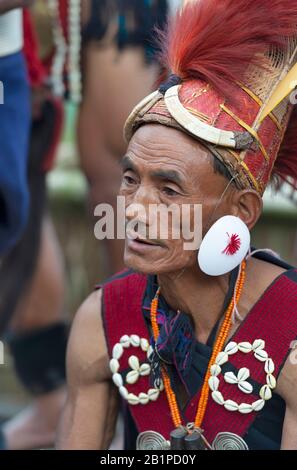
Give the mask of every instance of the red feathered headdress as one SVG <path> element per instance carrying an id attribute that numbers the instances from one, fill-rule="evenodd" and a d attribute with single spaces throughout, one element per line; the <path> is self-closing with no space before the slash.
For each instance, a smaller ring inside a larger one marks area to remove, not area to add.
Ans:
<path id="1" fill-rule="evenodd" d="M 297 3 L 291 0 L 196 0 L 184 7 L 169 24 L 167 33 L 161 37 L 162 51 L 162 62 L 172 76 L 160 89 L 137 106 L 127 121 L 125 131 L 128 141 L 136 129 L 144 122 L 157 122 L 178 128 L 192 135 L 210 148 L 237 178 L 242 187 L 252 187 L 262 194 L 273 174 L 297 187 L 297 139 L 295 129 L 297 114 L 293 107 L 293 91 L 297 83 Z"/>

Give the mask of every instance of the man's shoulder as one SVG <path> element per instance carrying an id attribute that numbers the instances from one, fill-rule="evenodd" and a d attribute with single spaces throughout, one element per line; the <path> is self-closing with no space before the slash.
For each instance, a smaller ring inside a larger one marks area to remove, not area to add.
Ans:
<path id="1" fill-rule="evenodd" d="M 287 282 L 293 290 L 297 289 L 297 268 L 288 265 L 286 268 L 276 264 L 262 260 L 258 259 L 253 259 L 253 266 L 250 272 L 251 279 L 253 280 L 253 289 L 257 292 L 263 292 L 267 289 L 270 288 L 281 279 L 283 281 Z"/>
<path id="2" fill-rule="evenodd" d="M 67 354 L 67 368 L 70 375 L 69 380 L 75 382 L 82 380 L 86 382 L 94 380 L 99 381 L 110 379 L 110 372 L 108 366 L 108 351 L 104 331 L 102 317 L 102 292 L 99 290 L 93 292 L 85 301 L 79 309 L 76 314 L 72 325 Z"/>

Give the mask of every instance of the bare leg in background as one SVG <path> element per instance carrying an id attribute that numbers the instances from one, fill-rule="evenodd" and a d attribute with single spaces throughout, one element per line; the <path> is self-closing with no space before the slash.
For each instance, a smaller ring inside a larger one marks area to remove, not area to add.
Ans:
<path id="1" fill-rule="evenodd" d="M 65 294 L 64 275 L 62 257 L 51 220 L 47 219 L 43 221 L 40 251 L 35 273 L 29 290 L 20 301 L 10 326 L 10 328 L 14 333 L 21 334 L 53 325 L 64 320 L 64 298 Z M 65 391 L 63 387 L 53 392 L 34 398 L 33 404 L 4 424 L 3 429 L 8 449 L 21 449 L 40 448 L 52 445 L 54 443 L 56 428 L 65 397 Z"/>

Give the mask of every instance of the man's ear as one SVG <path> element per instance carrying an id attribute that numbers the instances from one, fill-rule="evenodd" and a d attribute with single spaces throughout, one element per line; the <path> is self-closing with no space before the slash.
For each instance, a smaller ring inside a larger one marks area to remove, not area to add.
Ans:
<path id="1" fill-rule="evenodd" d="M 263 209 L 263 201 L 260 195 L 254 190 L 244 190 L 238 191 L 238 190 L 233 192 L 232 197 L 232 212 L 234 216 L 240 217 L 243 222 L 247 225 L 250 230 L 255 226 L 262 213 Z"/>

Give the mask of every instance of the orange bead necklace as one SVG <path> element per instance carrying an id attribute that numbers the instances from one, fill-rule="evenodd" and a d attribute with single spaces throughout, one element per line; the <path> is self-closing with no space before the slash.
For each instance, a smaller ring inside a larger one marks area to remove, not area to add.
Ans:
<path id="1" fill-rule="evenodd" d="M 240 275 L 235 288 L 235 293 L 226 312 L 224 320 L 214 346 L 212 354 L 202 388 L 201 394 L 198 405 L 194 424 L 194 428 L 202 429 L 201 428 L 205 415 L 210 393 L 208 382 L 211 375 L 210 370 L 218 355 L 222 350 L 229 335 L 232 325 L 232 316 L 235 305 L 237 305 L 241 296 L 246 275 L 246 261 L 243 261 L 241 268 Z M 173 422 L 176 428 L 182 426 L 182 421 L 175 393 L 171 388 L 170 379 L 165 369 L 162 367 L 162 376 L 168 402 Z M 159 327 L 157 321 L 157 314 L 160 292 L 160 287 L 151 303 L 151 320 L 154 339 L 156 343 L 159 336 Z"/>

